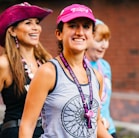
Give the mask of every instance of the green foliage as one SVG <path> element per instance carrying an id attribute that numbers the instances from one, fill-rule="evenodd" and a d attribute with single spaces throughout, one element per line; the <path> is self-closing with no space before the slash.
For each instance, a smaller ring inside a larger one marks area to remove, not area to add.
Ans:
<path id="1" fill-rule="evenodd" d="M 116 128 L 117 130 L 117 137 L 120 138 L 139 138 L 139 133 L 138 132 L 134 132 L 130 130 L 125 129 L 127 128 L 118 127 Z"/>

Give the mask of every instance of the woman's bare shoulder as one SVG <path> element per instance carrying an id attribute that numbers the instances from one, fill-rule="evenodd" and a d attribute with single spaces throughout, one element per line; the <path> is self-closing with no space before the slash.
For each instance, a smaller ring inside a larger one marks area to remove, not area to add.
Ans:
<path id="1" fill-rule="evenodd" d="M 9 62 L 6 54 L 4 54 L 0 56 L 0 69 L 7 69 L 5 68 L 9 67 Z"/>
<path id="2" fill-rule="evenodd" d="M 53 76 L 54 78 L 56 73 L 54 65 L 50 62 L 48 62 L 40 66 L 35 75 L 35 76 L 40 77 L 41 75 L 41 78 L 47 78 L 45 77 L 50 78 L 51 78 L 52 80 Z"/>
<path id="3" fill-rule="evenodd" d="M 39 68 L 35 74 L 35 75 L 32 81 L 35 85 L 39 83 L 39 88 L 40 86 L 40 84 L 45 90 L 45 92 L 50 90 L 53 89 L 55 82 L 56 77 L 56 73 L 55 68 L 53 64 L 49 62 L 46 63 L 40 66 Z M 41 84 L 40 83 L 41 81 Z"/>

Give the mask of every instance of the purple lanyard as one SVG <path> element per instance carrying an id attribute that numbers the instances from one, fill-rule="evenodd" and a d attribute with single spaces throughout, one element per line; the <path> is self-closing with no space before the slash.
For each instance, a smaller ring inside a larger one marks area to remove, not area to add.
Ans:
<path id="1" fill-rule="evenodd" d="M 89 108 L 88 105 L 86 102 L 86 100 L 81 87 L 78 80 L 77 79 L 75 75 L 67 61 L 64 56 L 63 53 L 60 53 L 60 57 L 64 65 L 68 70 L 74 81 L 80 93 L 81 98 L 82 100 L 83 106 L 85 113 L 84 117 L 87 119 L 87 124 L 88 128 L 92 128 L 91 121 L 91 117 L 93 117 L 93 111 L 91 109 L 93 102 L 93 93 L 91 79 L 91 73 L 88 67 L 87 66 L 86 62 L 85 61 L 84 59 L 83 61 L 83 65 L 86 71 L 88 79 L 89 85 L 90 97 Z"/>

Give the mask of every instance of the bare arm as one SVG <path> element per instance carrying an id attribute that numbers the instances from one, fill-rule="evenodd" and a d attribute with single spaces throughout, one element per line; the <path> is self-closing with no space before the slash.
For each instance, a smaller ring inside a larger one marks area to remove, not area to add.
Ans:
<path id="1" fill-rule="evenodd" d="M 6 55 L 2 55 L 1 57 L 0 55 L 0 93 L 4 87 L 8 87 L 12 82 L 12 78 L 10 69 L 8 60 Z"/>
<path id="2" fill-rule="evenodd" d="M 97 133 L 97 138 L 113 138 L 108 132 L 104 126 L 102 122 L 102 120 L 100 116 L 100 109 L 99 109 L 97 121 L 98 128 Z"/>
<path id="3" fill-rule="evenodd" d="M 49 91 L 53 88 L 55 81 L 55 69 L 52 63 L 47 63 L 43 65 L 38 69 L 38 70 L 35 75 L 32 81 L 31 82 L 30 86 L 26 99 L 23 115 L 21 121 L 21 123 L 19 131 L 19 138 L 32 138 L 33 134 L 36 124 L 38 118 L 40 114 L 42 107 L 47 96 Z"/>

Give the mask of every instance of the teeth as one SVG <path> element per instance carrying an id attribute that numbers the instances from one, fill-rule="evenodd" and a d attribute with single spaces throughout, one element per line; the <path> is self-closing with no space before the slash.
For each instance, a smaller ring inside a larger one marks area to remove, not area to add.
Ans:
<path id="1" fill-rule="evenodd" d="M 38 34 L 30 34 L 30 38 L 31 37 L 35 39 L 39 38 L 38 37 Z"/>
<path id="2" fill-rule="evenodd" d="M 77 38 L 73 39 L 78 42 L 82 42 L 84 40 L 82 39 L 75 39 Z"/>
<path id="3" fill-rule="evenodd" d="M 32 36 L 38 37 L 37 36 L 39 35 L 33 34 L 29 35 Z"/>

